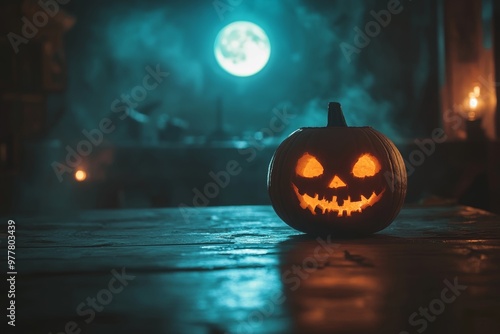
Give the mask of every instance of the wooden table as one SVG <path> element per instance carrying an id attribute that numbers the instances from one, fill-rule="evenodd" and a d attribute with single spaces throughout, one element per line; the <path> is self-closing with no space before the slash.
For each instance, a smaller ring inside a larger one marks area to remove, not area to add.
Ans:
<path id="1" fill-rule="evenodd" d="M 443 206 L 406 207 L 389 228 L 369 238 L 336 240 L 326 237 L 319 239 L 302 235 L 281 222 L 269 206 L 253 206 L 191 209 L 187 220 L 178 209 L 97 211 L 62 217 L 4 217 L 1 244 L 6 246 L 6 221 L 13 218 L 16 223 L 16 329 L 9 328 L 7 333 L 197 333 L 417 333 L 425 328 L 425 333 L 500 333 L 500 217 L 468 207 Z"/>

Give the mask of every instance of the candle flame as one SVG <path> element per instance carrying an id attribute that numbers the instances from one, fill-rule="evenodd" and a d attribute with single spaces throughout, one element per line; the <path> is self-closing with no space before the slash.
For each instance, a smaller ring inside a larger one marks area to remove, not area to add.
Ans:
<path id="1" fill-rule="evenodd" d="M 470 97 L 469 101 L 469 105 L 471 109 L 476 109 L 478 106 L 478 99 L 475 97 Z"/>
<path id="2" fill-rule="evenodd" d="M 483 106 L 483 101 L 479 99 L 481 99 L 481 88 L 479 85 L 475 85 L 472 91 L 469 92 L 468 97 L 464 102 L 464 108 L 466 105 L 465 113 L 464 117 L 465 115 L 469 121 L 473 121 L 480 117 L 481 110 Z"/>
<path id="3" fill-rule="evenodd" d="M 480 86 L 476 86 L 475 85 L 474 90 L 473 92 L 475 97 L 479 97 L 481 93 L 481 89 Z"/>

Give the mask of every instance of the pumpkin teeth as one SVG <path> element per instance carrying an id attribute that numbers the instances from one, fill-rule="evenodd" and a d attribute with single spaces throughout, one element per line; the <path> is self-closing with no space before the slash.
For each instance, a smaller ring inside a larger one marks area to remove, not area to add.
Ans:
<path id="1" fill-rule="evenodd" d="M 383 189 L 378 195 L 376 192 L 372 192 L 368 198 L 363 195 L 360 196 L 360 200 L 356 201 L 349 196 L 345 199 L 340 199 L 336 196 L 333 196 L 330 201 L 324 196 L 320 196 L 317 194 L 313 197 L 305 193 L 301 194 L 295 184 L 292 184 L 294 190 L 296 194 L 302 209 L 308 209 L 313 215 L 329 213 L 337 213 L 337 217 L 350 216 L 354 212 L 361 212 L 368 207 L 372 206 L 380 200 L 386 189 Z"/>

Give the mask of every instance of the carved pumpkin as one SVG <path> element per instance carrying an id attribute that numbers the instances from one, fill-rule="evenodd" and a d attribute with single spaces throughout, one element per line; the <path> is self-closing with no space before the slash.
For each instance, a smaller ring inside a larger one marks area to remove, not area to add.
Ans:
<path id="1" fill-rule="evenodd" d="M 273 207 L 280 218 L 292 227 L 303 232 L 317 234 L 333 233 L 342 234 L 367 234 L 376 232 L 388 226 L 398 214 L 403 204 L 406 193 L 407 177 L 403 160 L 397 148 L 387 137 L 370 127 L 347 127 L 340 105 L 336 103 L 330 103 L 328 126 L 323 128 L 301 128 L 290 135 L 278 148 L 271 161 L 268 177 L 268 190 Z"/>

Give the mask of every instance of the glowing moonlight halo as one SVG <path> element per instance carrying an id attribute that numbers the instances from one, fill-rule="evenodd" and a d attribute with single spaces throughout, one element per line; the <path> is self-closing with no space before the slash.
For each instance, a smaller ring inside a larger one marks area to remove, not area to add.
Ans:
<path id="1" fill-rule="evenodd" d="M 265 67 L 269 60 L 271 52 L 271 48 L 269 39 L 265 32 L 260 27 L 253 23 L 245 21 L 238 21 L 230 24 L 223 28 L 219 33 L 216 39 L 214 47 L 215 55 L 218 62 L 221 67 L 231 74 L 241 77 L 247 77 L 256 74 Z"/>

